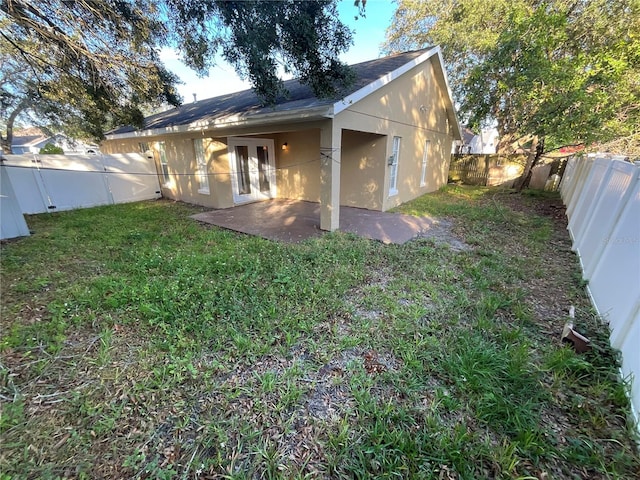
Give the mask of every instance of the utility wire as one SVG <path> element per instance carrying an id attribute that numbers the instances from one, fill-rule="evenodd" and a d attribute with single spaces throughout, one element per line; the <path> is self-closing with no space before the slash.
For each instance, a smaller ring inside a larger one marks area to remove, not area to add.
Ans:
<path id="1" fill-rule="evenodd" d="M 391 119 L 386 117 L 383 117 L 351 109 L 352 108 L 348 108 L 344 110 L 354 113 L 369 117 L 394 123 L 412 127 L 422 130 L 440 134 L 447 135 L 447 133 L 413 124 Z"/>
<path id="2" fill-rule="evenodd" d="M 61 171 L 66 172 L 89 173 L 104 173 L 126 175 L 155 176 L 162 176 L 162 172 L 128 172 L 107 170 L 108 167 L 104 167 L 104 170 L 89 170 L 69 169 L 49 167 L 38 165 L 27 166 L 21 165 L 13 165 L 6 163 L 8 159 L 4 158 L 0 163 L 0 165 L 8 167 L 32 170 Z M 340 161 L 334 159 L 332 155 L 321 152 L 320 156 L 310 160 L 278 167 L 273 167 L 269 166 L 265 171 L 269 172 L 276 171 L 286 170 L 308 164 L 318 162 L 324 159 L 330 159 L 340 165 Z M 204 173 L 192 172 L 169 172 L 169 176 L 196 176 L 200 177 Z M 212 176 L 229 176 L 234 174 L 234 172 L 207 172 L 203 175 Z M 249 169 L 248 173 L 263 173 L 258 169 Z M 329 151 L 332 153 L 338 149 L 320 149 Z M 239 173 L 236 170 L 235 174 Z"/>

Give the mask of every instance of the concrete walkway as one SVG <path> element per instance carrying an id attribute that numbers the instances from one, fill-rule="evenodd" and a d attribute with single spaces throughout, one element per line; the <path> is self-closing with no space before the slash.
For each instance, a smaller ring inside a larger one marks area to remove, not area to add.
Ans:
<path id="1" fill-rule="evenodd" d="M 247 204 L 227 209 L 214 210 L 198 214 L 192 216 L 195 220 L 236 231 L 269 239 L 286 242 L 298 242 L 308 238 L 317 237 L 324 233 L 320 228 L 320 207 L 318 203 L 292 200 L 275 199 L 261 202 Z M 387 243 L 402 244 L 437 225 L 437 221 L 427 217 L 416 217 L 402 214 L 374 211 L 350 207 L 340 207 L 340 230 L 358 235 L 362 237 Z"/>

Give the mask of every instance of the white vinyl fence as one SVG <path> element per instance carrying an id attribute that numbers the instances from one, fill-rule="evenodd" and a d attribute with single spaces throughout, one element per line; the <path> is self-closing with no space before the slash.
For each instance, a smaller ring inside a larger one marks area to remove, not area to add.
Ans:
<path id="1" fill-rule="evenodd" d="M 568 228 L 572 238 L 574 251 L 579 255 L 584 279 L 588 281 L 588 290 L 594 306 L 603 319 L 608 322 L 611 330 L 610 340 L 613 347 L 622 351 L 622 376 L 632 379 L 631 398 L 636 419 L 640 420 L 640 330 L 640 167 L 631 163 L 609 158 L 574 157 L 568 163 L 560 188 L 561 195 L 567 208 Z"/>
<path id="2" fill-rule="evenodd" d="M 8 175 L 22 212 L 28 214 L 59 211 L 160 198 L 161 192 L 154 160 L 145 156 L 133 154 L 95 155 L 3 155 L 3 172 Z"/>
<path id="3" fill-rule="evenodd" d="M 6 167 L 0 164 L 0 240 L 31 235 L 22 213 L 12 186 L 6 173 Z"/>

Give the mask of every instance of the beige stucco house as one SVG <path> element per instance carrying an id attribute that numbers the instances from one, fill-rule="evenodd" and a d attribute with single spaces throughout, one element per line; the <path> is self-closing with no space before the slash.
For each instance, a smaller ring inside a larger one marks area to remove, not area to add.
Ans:
<path id="1" fill-rule="evenodd" d="M 163 196 L 213 208 L 229 208 L 243 203 L 274 198 L 297 199 L 321 203 L 320 227 L 325 230 L 339 229 L 339 205 L 384 211 L 425 193 L 436 190 L 446 183 L 452 142 L 462 137 L 447 81 L 440 49 L 436 47 L 391 56 L 353 65 L 357 80 L 337 99 L 320 99 L 314 96 L 311 89 L 294 80 L 284 82 L 289 94 L 274 105 L 265 107 L 251 90 L 221 96 L 192 103 L 148 117 L 142 129 L 123 127 L 109 133 L 101 146 L 103 153 L 121 153 L 151 150 L 156 159 Z"/>

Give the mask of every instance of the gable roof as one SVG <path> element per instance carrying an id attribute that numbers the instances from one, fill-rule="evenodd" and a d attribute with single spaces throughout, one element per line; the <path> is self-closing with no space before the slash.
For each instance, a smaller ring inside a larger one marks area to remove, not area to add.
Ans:
<path id="1" fill-rule="evenodd" d="M 17 136 L 13 136 L 12 141 L 12 147 L 25 147 L 37 145 L 42 142 L 50 139 L 51 138 L 44 135 L 21 135 Z"/>
<path id="2" fill-rule="evenodd" d="M 397 54 L 357 64 L 351 66 L 355 74 L 355 81 L 347 87 L 340 90 L 337 95 L 329 98 L 317 98 L 311 88 L 294 79 L 284 81 L 284 87 L 288 94 L 277 99 L 274 105 L 264 106 L 259 98 L 252 89 L 223 95 L 186 104 L 145 118 L 143 128 L 138 130 L 131 126 L 120 127 L 107 133 L 106 138 L 110 139 L 173 133 L 251 123 L 269 123 L 289 120 L 331 118 L 342 110 L 380 88 L 417 65 L 433 57 L 436 74 L 441 77 L 448 93 L 449 104 L 447 108 L 456 139 L 460 137 L 460 127 L 451 98 L 439 47 L 425 49 Z"/>
<path id="3" fill-rule="evenodd" d="M 476 135 L 471 129 L 467 127 L 463 127 L 462 130 L 462 139 L 464 143 L 468 145 Z"/>

